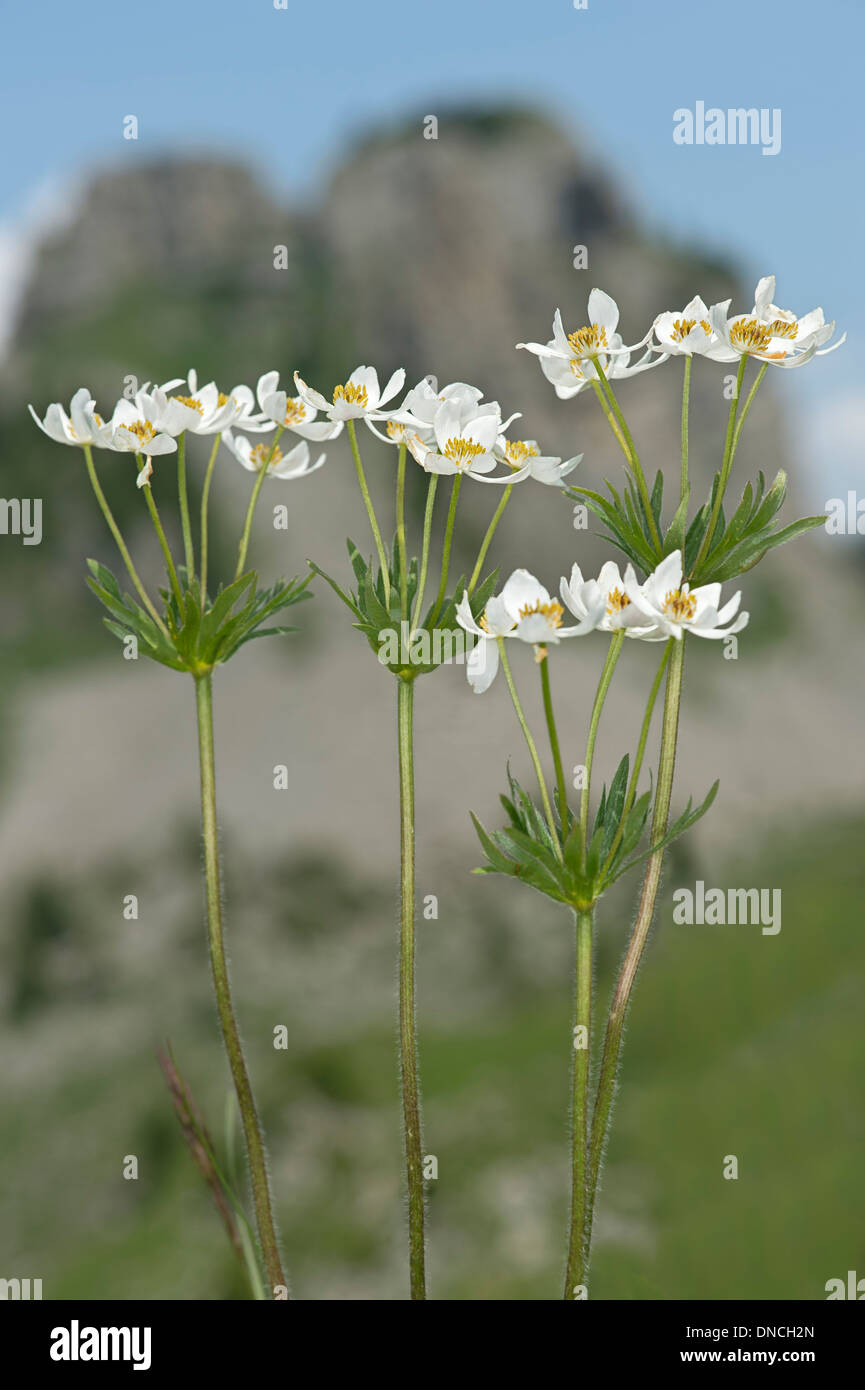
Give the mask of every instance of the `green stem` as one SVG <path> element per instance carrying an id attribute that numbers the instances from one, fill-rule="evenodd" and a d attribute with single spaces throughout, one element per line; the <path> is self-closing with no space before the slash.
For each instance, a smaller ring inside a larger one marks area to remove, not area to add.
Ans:
<path id="1" fill-rule="evenodd" d="M 277 448 L 278 442 L 284 427 L 279 425 L 276 432 L 266 459 L 260 468 L 250 497 L 239 547 L 237 563 L 234 576 L 235 582 L 244 574 L 253 518 L 260 493 L 269 468 Z"/>
<path id="2" fill-rule="evenodd" d="M 450 500 L 444 540 L 440 582 L 432 615 L 430 625 L 434 626 L 442 607 L 447 587 L 455 519 L 462 480 L 462 474 L 457 474 L 454 481 Z"/>
<path id="3" fill-rule="evenodd" d="M 504 488 L 503 495 L 493 516 L 483 540 L 469 583 L 468 590 L 469 597 L 473 593 L 479 579 L 486 556 L 498 525 L 515 485 L 511 484 Z"/>
<path id="4" fill-rule="evenodd" d="M 663 655 L 658 667 L 646 706 L 637 750 L 621 819 L 602 871 L 602 876 L 606 873 L 611 864 L 625 829 L 625 823 L 634 803 L 649 731 L 659 688 L 670 654 L 670 641 L 665 646 Z"/>
<path id="5" fill-rule="evenodd" d="M 591 777 L 597 733 L 603 708 L 625 637 L 625 628 L 619 628 L 612 637 L 597 689 L 592 711 L 586 750 L 585 778 L 581 793 L 580 812 L 580 821 L 582 833 L 582 860 L 585 867 L 588 844 L 588 823 Z"/>
<path id="6" fill-rule="evenodd" d="M 233 1007 L 224 945 L 216 803 L 211 676 L 209 672 L 195 679 L 199 745 L 202 829 L 205 861 L 205 888 L 211 965 L 221 1027 L 245 1136 L 259 1237 L 268 1282 L 273 1298 L 277 1288 L 284 1289 L 286 1285 L 279 1252 L 269 1187 L 265 1148 Z"/>
<path id="7" fill-rule="evenodd" d="M 370 523 L 378 555 L 385 595 L 385 608 L 389 610 L 390 600 L 390 581 L 388 563 L 377 520 L 369 492 L 357 441 L 355 420 L 350 418 L 347 422 L 347 426 L 353 458 L 360 488 Z"/>
<path id="8" fill-rule="evenodd" d="M 410 1287 L 412 1301 L 426 1299 L 423 1167 L 415 995 L 415 847 L 413 737 L 413 680 L 398 680 L 398 732 L 401 846 L 401 881 L 399 1001 L 400 1064 L 408 1195 Z"/>
<path id="9" fill-rule="evenodd" d="M 551 695 L 548 655 L 544 655 L 539 664 L 544 708 L 548 730 L 550 746 L 556 775 L 562 844 L 567 836 L 569 829 L 569 818 L 566 786 L 558 736 Z"/>
<path id="10" fill-rule="evenodd" d="M 720 512 L 732 462 L 732 448 L 736 418 L 744 375 L 747 363 L 747 355 L 741 355 L 736 382 L 735 392 L 730 405 L 719 483 L 715 500 L 708 525 L 691 573 L 696 574 L 710 547 Z"/>
<path id="11" fill-rule="evenodd" d="M 643 503 L 646 519 L 652 539 L 660 556 L 663 550 L 662 541 L 655 522 L 646 481 L 634 441 L 616 396 L 597 357 L 592 359 L 610 406 L 626 444 L 631 468 Z"/>
<path id="12" fill-rule="evenodd" d="M 689 419 L 690 389 L 692 357 L 689 353 L 684 356 L 684 373 L 681 422 L 681 471 L 680 500 L 684 499 L 688 492 L 689 486 Z"/>
<path id="13" fill-rule="evenodd" d="M 173 559 L 152 492 L 150 484 L 146 482 L 141 489 L 145 496 L 145 500 L 161 547 L 173 593 L 176 601 L 181 623 L 183 611 L 183 597 Z"/>
<path id="14" fill-rule="evenodd" d="M 396 499 L 397 542 L 400 565 L 400 604 L 401 618 L 404 622 L 408 616 L 405 519 L 405 491 L 406 445 L 404 441 L 399 444 Z"/>
<path id="15" fill-rule="evenodd" d="M 659 884 L 664 851 L 658 848 L 647 861 L 636 920 L 619 976 L 610 1009 L 596 1095 L 591 1133 L 589 1167 L 589 1216 L 586 1250 L 590 1249 L 592 1217 L 602 1159 L 608 1135 L 624 1028 L 631 992 L 652 923 Z M 678 640 L 671 637 L 657 783 L 651 829 L 651 844 L 659 844 L 667 830 L 675 764 L 682 683 L 685 636 Z"/>
<path id="16" fill-rule="evenodd" d="M 431 529 L 437 485 L 438 474 L 430 474 L 425 510 L 421 564 L 418 585 L 412 617 L 411 626 L 412 631 L 416 630 L 422 614 L 422 605 L 427 581 L 431 536 Z"/>
<path id="17" fill-rule="evenodd" d="M 190 519 L 186 467 L 186 435 L 184 431 L 178 437 L 177 446 L 178 489 L 186 571 L 188 584 L 193 583 L 195 568 L 194 551 Z"/>
<path id="18" fill-rule="evenodd" d="M 203 614 L 206 605 L 208 572 L 208 515 L 210 490 L 215 463 L 222 436 L 220 432 L 216 435 L 206 470 L 202 493 L 200 530 L 201 564 L 201 610 Z"/>
<path id="19" fill-rule="evenodd" d="M 626 459 L 630 463 L 630 453 L 626 442 L 609 406 L 599 381 L 593 380 L 592 384 L 594 391 L 612 431 L 619 444 Z"/>
<path id="20" fill-rule="evenodd" d="M 752 405 L 758 389 L 768 369 L 768 364 L 764 362 L 760 367 L 740 413 L 739 413 L 734 431 L 730 454 L 730 460 L 729 467 L 732 468 L 738 446 L 739 437 Z"/>
<path id="21" fill-rule="evenodd" d="M 167 627 L 160 617 L 145 588 L 132 562 L 131 556 L 102 489 L 94 465 L 90 445 L 84 445 L 83 449 L 89 478 L 98 503 L 123 560 L 130 578 L 148 613 L 166 638 L 171 642 L 171 637 Z"/>
<path id="22" fill-rule="evenodd" d="M 557 856 L 561 861 L 562 852 L 555 821 L 547 790 L 542 768 L 536 746 L 523 711 L 517 692 L 506 651 L 504 638 L 498 637 L 497 641 L 501 662 L 516 714 L 530 754 L 536 775 L 543 806 Z"/>
<path id="23" fill-rule="evenodd" d="M 572 1190 L 568 1258 L 563 1299 L 571 1302 L 583 1296 L 588 1263 L 588 1226 L 591 1212 L 588 1185 L 588 1161 L 589 1137 L 588 1133 L 592 987 L 592 959 L 593 909 L 576 912 L 576 996 L 572 1090 Z M 585 1030 L 585 1038 L 578 1034 L 576 1029 Z"/>

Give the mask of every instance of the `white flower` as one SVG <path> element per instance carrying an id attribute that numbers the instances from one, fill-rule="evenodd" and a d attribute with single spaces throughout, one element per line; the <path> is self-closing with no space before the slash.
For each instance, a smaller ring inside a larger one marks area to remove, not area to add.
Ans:
<path id="1" fill-rule="evenodd" d="M 309 387 L 296 372 L 294 377 L 300 398 L 315 410 L 324 412 L 331 421 L 370 417 L 381 420 L 393 412 L 382 411 L 382 407 L 400 391 L 404 383 L 405 373 L 402 368 L 393 373 L 383 390 L 379 387 L 378 375 L 374 368 L 361 366 L 354 371 L 345 384 L 337 385 L 334 389 L 332 403 L 328 402 L 323 395 Z"/>
<path id="2" fill-rule="evenodd" d="M 149 457 L 177 451 L 176 436 L 183 432 L 197 412 L 179 402 L 169 402 L 164 388 L 155 388 L 153 393 L 144 388 L 137 392 L 133 401 L 124 397 L 118 401 L 101 440 L 102 446 L 117 452 L 143 453 Z M 172 385 L 183 384 L 175 381 Z"/>
<path id="3" fill-rule="evenodd" d="M 657 316 L 649 335 L 653 333 L 659 345 L 669 355 L 700 355 L 718 361 L 728 362 L 736 359 L 737 354 L 720 340 L 711 323 L 709 310 L 700 296 L 695 296 L 680 312 L 667 311 Z"/>
<path id="4" fill-rule="evenodd" d="M 573 615 L 582 621 L 601 606 L 602 614 L 597 629 L 609 632 L 625 629 L 626 636 L 647 639 L 667 636 L 665 632 L 659 633 L 656 624 L 635 604 L 636 595 L 641 588 L 632 565 L 628 565 L 623 579 L 616 563 L 608 560 L 602 567 L 597 579 L 584 580 L 579 565 L 573 564 L 570 579 L 561 578 L 560 592 L 564 603 Z"/>
<path id="5" fill-rule="evenodd" d="M 467 424 L 462 423 L 459 405 L 447 400 L 436 412 L 433 427 L 433 442 L 429 445 L 417 434 L 409 435 L 407 441 L 409 448 L 416 460 L 426 471 L 449 475 L 466 474 L 476 478 L 495 470 L 497 461 L 493 450 L 502 425 L 498 412 L 474 415 Z M 509 482 L 508 477 L 488 481 Z"/>
<path id="6" fill-rule="evenodd" d="M 634 603 L 663 634 L 680 639 L 686 630 L 697 636 L 721 639 L 738 632 L 746 626 L 749 616 L 747 612 L 738 613 L 741 597 L 739 591 L 719 610 L 721 584 L 715 583 L 692 589 L 684 582 L 681 550 L 676 550 L 665 558 L 643 584 L 631 594 Z M 735 618 L 729 627 L 722 626 Z"/>
<path id="7" fill-rule="evenodd" d="M 457 621 L 464 630 L 476 636 L 478 640 L 467 661 L 467 678 L 475 693 L 483 693 L 492 684 L 499 667 L 498 638 L 515 638 L 539 648 L 558 643 L 563 638 L 583 635 L 596 627 L 604 608 L 598 601 L 578 625 L 568 628 L 560 627 L 564 609 L 526 569 L 516 569 L 510 577 L 499 596 L 490 597 L 479 625 L 473 618 L 467 591 L 456 608 Z"/>
<path id="8" fill-rule="evenodd" d="M 275 424 L 291 430 L 302 438 L 315 442 L 333 439 L 343 430 L 343 420 L 315 421 L 319 410 L 300 396 L 290 397 L 285 390 L 279 388 L 279 371 L 272 371 L 262 375 L 257 382 L 256 395 L 261 414 L 251 420 L 237 420 L 234 425 L 259 432 L 268 431 Z"/>
<path id="9" fill-rule="evenodd" d="M 617 330 L 619 317 L 619 311 L 616 302 L 604 292 L 593 288 L 588 299 L 588 324 L 568 334 L 564 329 L 560 310 L 556 309 L 553 322 L 553 337 L 546 345 L 530 342 L 517 344 L 517 348 L 523 348 L 542 358 L 557 358 L 565 362 L 582 362 L 594 356 L 608 356 L 627 351 Z"/>
<path id="10" fill-rule="evenodd" d="M 540 360 L 541 371 L 554 387 L 558 399 L 571 399 L 594 382 L 599 380 L 595 365 L 589 360 L 575 358 L 567 361 L 558 356 L 542 356 Z M 653 348 L 649 348 L 638 361 L 629 366 L 630 351 L 618 353 L 612 358 L 599 353 L 599 362 L 607 380 L 626 379 L 662 364 L 669 360 L 668 354 L 658 355 Z"/>
<path id="11" fill-rule="evenodd" d="M 195 434 L 208 435 L 219 433 L 237 419 L 239 413 L 247 413 L 251 395 L 245 387 L 236 388 L 241 394 L 240 402 L 232 395 L 221 393 L 213 381 L 199 388 L 196 370 L 191 368 L 186 381 L 174 381 L 154 390 L 153 394 L 155 398 L 165 397 L 165 409 L 172 402 L 176 402 L 188 409 L 190 413 L 185 418 L 185 429 Z M 189 394 L 167 395 L 177 385 L 185 386 Z"/>
<path id="12" fill-rule="evenodd" d="M 842 345 L 846 338 L 846 333 L 831 347 L 823 347 L 834 331 L 834 321 L 826 325 L 822 308 L 814 309 L 799 319 L 790 310 L 781 310 L 771 302 L 775 291 L 775 278 L 770 276 L 759 280 L 755 293 L 755 306 L 750 315 L 745 314 L 726 319 L 730 300 L 712 307 L 710 314 L 711 324 L 718 337 L 730 348 L 736 357 L 752 356 L 761 361 L 785 368 L 795 368 Z"/>
<path id="13" fill-rule="evenodd" d="M 251 472 L 259 472 L 267 465 L 267 475 L 284 480 L 293 480 L 314 472 L 324 464 L 327 455 L 321 453 L 313 463 L 308 442 L 302 439 L 299 443 L 285 453 L 270 440 L 255 444 L 243 435 L 235 435 L 230 429 L 223 433 L 223 441 L 242 465 Z"/>
<path id="14" fill-rule="evenodd" d="M 581 462 L 583 455 L 578 455 L 564 461 L 560 457 L 542 456 L 536 440 L 508 440 L 501 434 L 496 443 L 494 452 L 497 459 L 512 470 L 511 475 L 503 480 L 512 485 L 528 477 L 550 486 L 561 486 L 565 477 Z"/>
<path id="15" fill-rule="evenodd" d="M 60 403 L 55 402 L 48 406 L 44 420 L 40 420 L 31 403 L 27 408 L 36 423 L 53 441 L 80 447 L 86 444 L 92 444 L 100 447 L 106 432 L 106 426 L 96 411 L 96 404 L 87 388 L 81 387 L 72 398 L 68 415 Z"/>
<path id="16" fill-rule="evenodd" d="M 818 307 L 798 319 L 793 311 L 781 309 L 772 302 L 775 291 L 775 276 L 766 276 L 759 281 L 755 291 L 755 304 L 752 316 L 769 325 L 775 337 L 794 340 L 800 348 L 815 343 L 818 350 L 816 355 L 823 355 L 841 346 L 846 339 L 846 332 L 829 348 L 822 347 L 831 337 L 835 326 L 834 321 L 826 325 L 822 308 Z"/>

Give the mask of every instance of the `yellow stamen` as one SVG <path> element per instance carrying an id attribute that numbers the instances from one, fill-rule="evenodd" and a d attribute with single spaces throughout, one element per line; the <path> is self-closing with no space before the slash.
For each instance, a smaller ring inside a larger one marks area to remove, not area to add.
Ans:
<path id="1" fill-rule="evenodd" d="M 203 416 L 204 411 L 202 403 L 196 397 L 177 395 L 173 399 L 198 412 L 200 416 Z"/>
<path id="2" fill-rule="evenodd" d="M 334 388 L 333 399 L 334 405 L 338 400 L 342 400 L 349 404 L 356 405 L 366 409 L 368 402 L 367 389 L 363 386 L 349 382 L 343 385 L 338 385 Z"/>
<path id="3" fill-rule="evenodd" d="M 504 446 L 505 460 L 512 468 L 519 468 L 528 458 L 535 458 L 540 456 L 538 447 L 529 441 L 506 441 Z"/>
<path id="4" fill-rule="evenodd" d="M 692 330 L 697 325 L 697 320 L 693 319 L 675 319 L 671 335 L 674 341 L 682 341 Z M 711 325 L 707 320 L 703 319 L 699 321 L 699 323 L 707 337 L 711 334 Z"/>
<path id="5" fill-rule="evenodd" d="M 561 625 L 564 610 L 561 604 L 556 600 L 552 600 L 546 604 L 539 600 L 533 605 L 524 605 L 518 613 L 521 619 L 537 614 L 544 616 L 552 627 L 557 628 Z"/>
<path id="6" fill-rule="evenodd" d="M 773 334 L 770 326 L 752 318 L 738 321 L 731 326 L 730 335 L 732 343 L 746 352 L 764 352 L 769 347 Z"/>
<path id="7" fill-rule="evenodd" d="M 279 462 L 283 456 L 282 452 L 278 445 L 275 447 L 266 443 L 260 443 L 251 450 L 250 457 L 255 464 L 260 469 L 266 465 L 270 466 Z M 273 451 L 271 455 L 271 448 Z"/>
<path id="8" fill-rule="evenodd" d="M 606 612 L 611 615 L 623 612 L 630 604 L 630 598 L 626 591 L 616 588 L 608 593 Z"/>
<path id="9" fill-rule="evenodd" d="M 138 420 L 131 423 L 127 423 L 122 427 L 134 435 L 135 435 L 142 444 L 149 442 L 154 438 L 156 431 L 152 423 L 148 420 Z"/>
<path id="10" fill-rule="evenodd" d="M 592 356 L 608 346 L 606 328 L 594 323 L 583 327 L 568 335 L 568 341 L 577 356 Z"/>
<path id="11" fill-rule="evenodd" d="M 453 437 L 447 441 L 442 453 L 448 458 L 454 462 L 458 471 L 466 468 L 470 468 L 475 459 L 486 452 L 484 446 L 470 439 L 465 439 L 457 437 Z"/>
<path id="12" fill-rule="evenodd" d="M 673 591 L 668 591 L 665 597 L 664 610 L 668 615 L 678 621 L 691 620 L 695 617 L 697 605 L 696 598 L 688 592 L 687 586 Z"/>
<path id="13" fill-rule="evenodd" d="M 225 393 L 219 391 L 218 398 L 218 405 L 223 406 L 229 402 L 229 396 Z"/>
<path id="14" fill-rule="evenodd" d="M 797 336 L 799 324 L 796 320 L 789 321 L 784 319 L 775 319 L 769 326 L 772 337 L 795 339 Z"/>
<path id="15" fill-rule="evenodd" d="M 307 409 L 305 403 L 299 398 L 295 399 L 287 399 L 286 404 L 286 411 L 283 423 L 287 428 L 301 422 L 306 418 Z"/>

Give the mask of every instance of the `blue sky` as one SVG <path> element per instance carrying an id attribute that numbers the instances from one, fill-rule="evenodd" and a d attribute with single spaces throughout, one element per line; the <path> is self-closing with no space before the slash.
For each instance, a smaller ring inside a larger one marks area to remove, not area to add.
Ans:
<path id="1" fill-rule="evenodd" d="M 5 139 L 0 215 L 7 246 L 41 196 L 96 164 L 161 152 L 212 149 L 252 157 L 273 189 L 288 196 L 309 196 L 352 138 L 403 111 L 435 111 L 454 101 L 529 101 L 557 117 L 613 169 L 647 223 L 686 243 L 694 240 L 736 256 L 750 282 L 772 270 L 778 276 L 778 302 L 801 313 L 818 303 L 850 334 L 845 348 L 799 372 L 787 373 L 783 388 L 816 426 L 836 404 L 865 439 L 865 410 L 859 390 L 865 356 L 859 325 L 865 316 L 865 284 L 858 268 L 865 198 L 861 56 L 865 42 L 865 5 L 856 0 L 728 0 L 722 5 L 684 0 L 594 0 L 578 12 L 570 0 L 439 0 L 433 4 L 396 0 L 287 2 L 283 10 L 268 0 L 153 0 L 144 8 L 107 0 L 45 1 L 37 5 L 0 3 L 4 54 L 0 112 Z M 765 157 L 758 146 L 677 146 L 673 141 L 673 111 L 699 101 L 710 107 L 781 108 L 782 147 L 778 156 Z M 121 135 L 122 117 L 137 114 L 141 133 L 133 154 Z"/>

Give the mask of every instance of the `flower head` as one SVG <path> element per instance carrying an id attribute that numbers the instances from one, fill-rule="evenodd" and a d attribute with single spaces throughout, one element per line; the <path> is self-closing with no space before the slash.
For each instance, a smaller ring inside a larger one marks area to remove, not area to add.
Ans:
<path id="1" fill-rule="evenodd" d="M 361 366 L 354 371 L 346 382 L 335 387 L 330 402 L 320 393 L 311 388 L 295 373 L 295 381 L 300 399 L 315 410 L 326 414 L 329 420 L 334 421 L 362 418 L 384 419 L 388 413 L 381 408 L 396 395 L 404 384 L 405 372 L 402 368 L 395 371 L 382 390 L 379 386 L 378 374 L 374 368 Z"/>
<path id="2" fill-rule="evenodd" d="M 683 579 L 682 553 L 679 549 L 665 557 L 641 587 L 635 590 L 632 596 L 634 604 L 657 627 L 659 636 L 673 636 L 679 640 L 686 631 L 702 637 L 721 639 L 738 632 L 746 626 L 749 616 L 747 612 L 738 613 L 742 593 L 737 593 L 720 609 L 721 583 L 713 583 L 692 589 Z"/>
<path id="3" fill-rule="evenodd" d="M 623 578 L 616 563 L 608 560 L 602 567 L 597 579 L 584 580 L 579 566 L 574 563 L 569 580 L 562 577 L 560 589 L 562 600 L 571 613 L 581 622 L 601 606 L 602 614 L 597 624 L 599 630 L 612 632 L 624 629 L 627 636 L 638 638 L 654 638 L 658 633 L 657 625 L 635 603 L 636 595 L 641 589 L 632 566 L 628 564 Z"/>
<path id="4" fill-rule="evenodd" d="M 730 299 L 710 309 L 710 319 L 714 332 L 733 354 L 731 360 L 750 355 L 761 361 L 785 368 L 795 368 L 842 345 L 846 338 L 846 333 L 830 347 L 822 346 L 831 338 L 835 325 L 833 321 L 826 325 L 822 308 L 814 309 L 799 319 L 792 311 L 779 309 L 772 301 L 775 290 L 775 277 L 769 276 L 759 280 L 755 293 L 755 304 L 751 314 L 742 314 L 727 318 Z"/>
<path id="5" fill-rule="evenodd" d="M 279 388 L 279 372 L 272 371 L 262 375 L 257 382 L 256 395 L 261 414 L 252 421 L 239 419 L 234 425 L 260 432 L 269 430 L 275 425 L 292 431 L 300 437 L 316 443 L 335 438 L 343 430 L 343 421 L 339 419 L 317 421 L 318 408 L 299 395 L 293 398 L 283 389 Z"/>
<path id="6" fill-rule="evenodd" d="M 479 624 L 472 616 L 467 591 L 456 609 L 457 620 L 464 630 L 476 636 L 478 640 L 467 661 L 467 678 L 475 693 L 482 693 L 492 684 L 499 667 L 498 638 L 515 638 L 534 646 L 537 654 L 549 644 L 555 644 L 564 638 L 583 635 L 597 627 L 603 607 L 597 602 L 576 626 L 562 627 L 563 607 L 526 569 L 517 569 L 511 574 L 500 595 L 490 597 Z"/>
<path id="7" fill-rule="evenodd" d="M 700 296 L 696 296 L 680 311 L 667 311 L 657 316 L 651 330 L 663 351 L 669 355 L 699 355 L 718 361 L 734 361 L 737 354 L 720 339 L 711 322 L 711 312 Z"/>
<path id="8" fill-rule="evenodd" d="M 497 440 L 494 452 L 498 461 L 505 464 L 512 472 L 503 480 L 512 485 L 528 477 L 550 486 L 562 486 L 565 478 L 576 468 L 583 458 L 582 454 L 563 460 L 559 457 L 542 455 L 536 440 L 508 440 L 502 433 Z"/>
<path id="9" fill-rule="evenodd" d="M 242 435 L 235 435 L 230 429 L 223 433 L 223 441 L 242 465 L 251 472 L 258 472 L 266 468 L 267 476 L 287 480 L 294 480 L 314 472 L 324 464 L 327 456 L 322 453 L 313 461 L 308 442 L 302 439 L 293 447 L 283 452 L 278 443 L 270 440 L 253 444 L 251 440 Z"/>
<path id="10" fill-rule="evenodd" d="M 87 444 L 100 446 L 106 433 L 106 426 L 96 411 L 96 404 L 87 388 L 82 387 L 73 395 L 68 414 L 60 403 L 55 402 L 48 406 L 44 419 L 40 419 L 32 405 L 27 406 L 38 427 L 54 441 L 79 447 Z"/>

